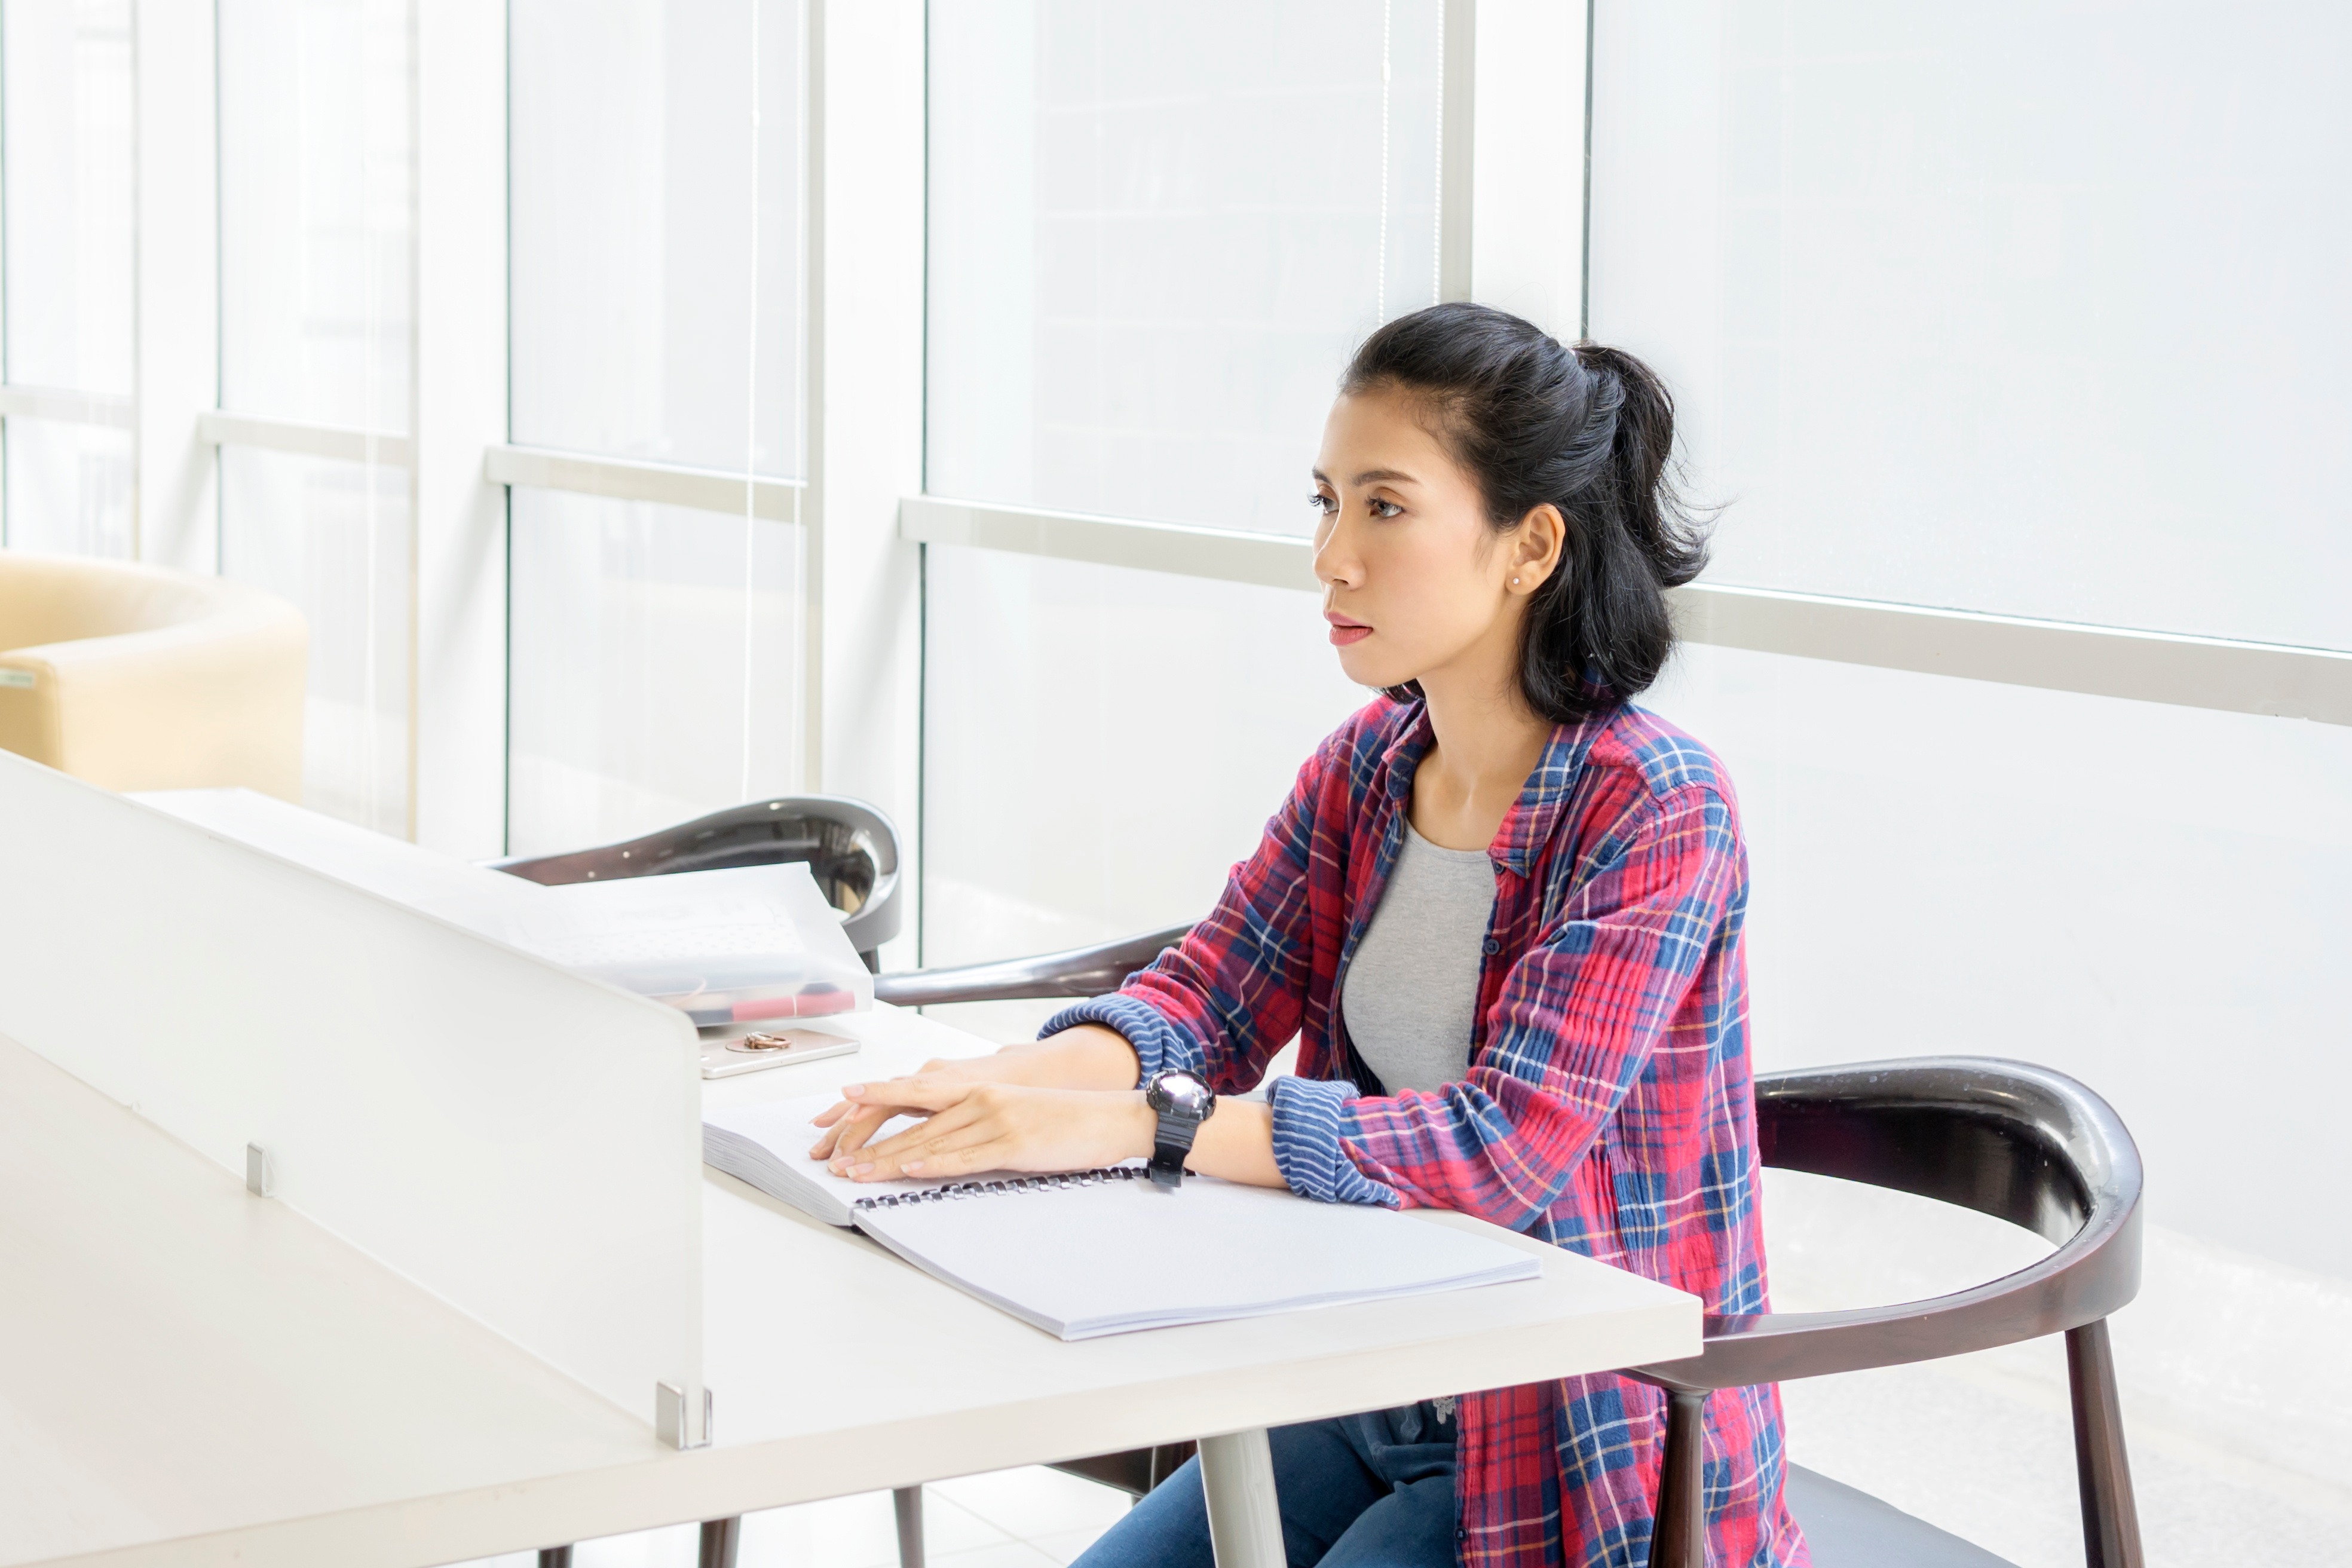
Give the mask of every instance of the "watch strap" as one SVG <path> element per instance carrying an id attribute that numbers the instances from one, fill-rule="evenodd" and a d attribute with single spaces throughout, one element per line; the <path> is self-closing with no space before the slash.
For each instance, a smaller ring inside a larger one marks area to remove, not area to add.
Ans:
<path id="1" fill-rule="evenodd" d="M 1191 1150 L 1200 1124 L 1196 1121 L 1170 1115 L 1159 1112 L 1153 1153 L 1149 1163 L 1150 1178 L 1155 1185 L 1171 1188 L 1180 1186 L 1184 1172 L 1184 1159 Z"/>

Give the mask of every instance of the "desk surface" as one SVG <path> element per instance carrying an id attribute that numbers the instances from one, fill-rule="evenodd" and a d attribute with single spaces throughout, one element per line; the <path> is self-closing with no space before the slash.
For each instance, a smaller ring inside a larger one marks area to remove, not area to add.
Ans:
<path id="1" fill-rule="evenodd" d="M 920 1273 L 859 1237 L 817 1224 L 716 1172 L 706 1172 L 706 1379 L 714 1391 L 716 1444 L 683 1454 L 660 1447 L 644 1426 L 275 1203 L 250 1198 L 235 1177 L 11 1042 L 0 1042 L 0 1568 L 47 1562 L 420 1566 L 821 1498 L 1696 1353 L 1696 1300 L 1517 1237 L 1546 1263 L 1541 1281 L 1065 1344 Z M 861 1054 L 711 1083 L 712 1105 L 790 1097 L 985 1047 L 911 1014 L 882 1009 L 854 1023 L 868 1042 Z M 1423 1223 L 1476 1226 L 1458 1215 L 1425 1215 Z"/>

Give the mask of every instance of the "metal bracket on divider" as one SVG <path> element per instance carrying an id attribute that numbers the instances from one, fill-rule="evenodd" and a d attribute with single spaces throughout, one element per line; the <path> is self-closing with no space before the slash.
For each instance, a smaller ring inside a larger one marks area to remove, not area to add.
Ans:
<path id="1" fill-rule="evenodd" d="M 249 1193 L 259 1197 L 274 1196 L 275 1184 L 274 1164 L 266 1150 L 257 1144 L 248 1143 L 246 1152 L 246 1185 Z"/>
<path id="2" fill-rule="evenodd" d="M 712 1438 L 712 1393 L 707 1386 L 702 1390 L 702 1406 L 699 1434 L 689 1440 L 686 1426 L 687 1402 L 683 1391 L 672 1384 L 656 1382 L 656 1433 L 661 1441 L 676 1448 L 688 1449 L 710 1446 Z"/>

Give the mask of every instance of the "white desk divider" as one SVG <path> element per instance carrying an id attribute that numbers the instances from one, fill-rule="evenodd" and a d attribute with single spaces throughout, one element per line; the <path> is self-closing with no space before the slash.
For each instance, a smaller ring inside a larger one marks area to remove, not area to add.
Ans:
<path id="1" fill-rule="evenodd" d="M 708 1440 L 702 1370 L 699 1085 L 695 1032 L 684 1016 L 122 796 L 0 752 L 0 1032 L 71 1072 L 384 1264 L 687 1446 Z"/>

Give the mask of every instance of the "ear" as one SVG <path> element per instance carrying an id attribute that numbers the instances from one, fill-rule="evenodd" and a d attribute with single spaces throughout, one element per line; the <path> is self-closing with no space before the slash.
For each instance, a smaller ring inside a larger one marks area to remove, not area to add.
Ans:
<path id="1" fill-rule="evenodd" d="M 1514 531 L 1508 561 L 1514 592 L 1530 595 L 1563 565 L 1566 527 L 1564 518 L 1555 504 L 1544 503 L 1528 510 Z"/>

